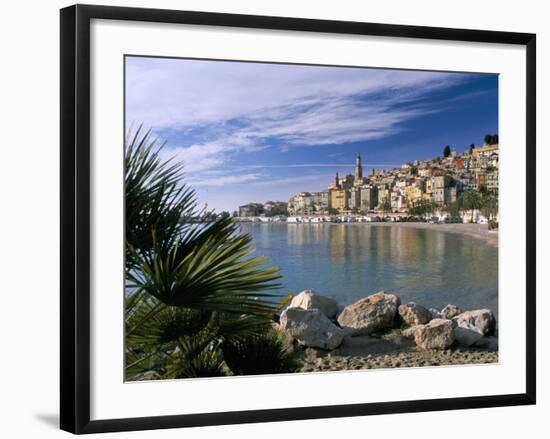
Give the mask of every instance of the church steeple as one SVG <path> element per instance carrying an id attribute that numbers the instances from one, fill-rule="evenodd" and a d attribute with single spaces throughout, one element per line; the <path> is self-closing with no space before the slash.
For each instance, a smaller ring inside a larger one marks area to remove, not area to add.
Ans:
<path id="1" fill-rule="evenodd" d="M 363 172 L 360 153 L 357 153 L 356 159 L 355 162 L 355 182 L 358 183 L 362 181 L 363 177 Z"/>

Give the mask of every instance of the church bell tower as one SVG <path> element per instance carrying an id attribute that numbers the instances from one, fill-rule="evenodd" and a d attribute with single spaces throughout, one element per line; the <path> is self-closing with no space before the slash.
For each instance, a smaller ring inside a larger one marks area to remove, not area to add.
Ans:
<path id="1" fill-rule="evenodd" d="M 361 161 L 361 157 L 359 153 L 358 153 L 356 157 L 355 164 L 355 183 L 357 184 L 362 182 L 363 176 L 363 171 Z"/>

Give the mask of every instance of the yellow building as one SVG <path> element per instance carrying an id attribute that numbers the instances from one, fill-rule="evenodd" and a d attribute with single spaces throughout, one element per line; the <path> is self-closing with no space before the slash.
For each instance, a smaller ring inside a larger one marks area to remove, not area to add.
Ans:
<path id="1" fill-rule="evenodd" d="M 422 189 L 416 186 L 407 186 L 405 190 L 405 192 L 407 199 L 407 207 L 411 207 L 416 203 L 422 200 L 428 199 L 429 197 Z"/>
<path id="2" fill-rule="evenodd" d="M 349 199 L 348 191 L 344 189 L 331 189 L 330 192 L 330 207 L 337 210 L 341 212 L 349 209 L 348 199 Z"/>

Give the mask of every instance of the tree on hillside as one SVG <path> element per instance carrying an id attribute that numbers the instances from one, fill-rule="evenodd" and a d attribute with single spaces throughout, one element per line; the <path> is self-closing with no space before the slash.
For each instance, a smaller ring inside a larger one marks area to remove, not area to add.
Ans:
<path id="1" fill-rule="evenodd" d="M 451 149 L 449 145 L 446 145 L 443 151 L 443 155 L 445 158 L 449 157 L 451 153 Z"/>
<path id="2" fill-rule="evenodd" d="M 265 215 L 266 217 L 281 216 L 288 216 L 288 211 L 285 207 L 278 205 L 269 210 Z"/>
<path id="3" fill-rule="evenodd" d="M 498 134 L 492 134 L 494 135 L 488 134 L 486 134 L 484 138 L 484 143 L 487 145 L 493 145 L 498 144 L 499 140 Z"/>

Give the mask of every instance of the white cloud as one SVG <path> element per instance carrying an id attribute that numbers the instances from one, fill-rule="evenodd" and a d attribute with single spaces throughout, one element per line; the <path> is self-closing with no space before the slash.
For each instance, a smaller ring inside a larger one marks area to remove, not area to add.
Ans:
<path id="1" fill-rule="evenodd" d="M 452 86 L 463 80 L 464 75 L 426 72 L 353 68 L 344 68 L 170 59 L 127 58 L 127 122 L 142 123 L 157 130 L 173 130 L 180 133 L 200 126 L 209 137 L 192 144 L 170 144 L 172 152 L 185 161 L 188 171 L 198 171 L 211 168 L 231 159 L 231 154 L 252 151 L 264 147 L 266 139 L 275 139 L 290 148 L 299 145 L 336 144 L 377 139 L 398 132 L 403 122 L 435 110 L 418 102 L 425 94 Z"/>
<path id="2" fill-rule="evenodd" d="M 222 136 L 213 141 L 201 143 L 195 143 L 189 146 L 175 146 L 164 148 L 162 154 L 164 158 L 173 158 L 174 160 L 184 162 L 185 172 L 195 173 L 211 169 L 218 167 L 226 162 L 231 154 L 235 154 L 241 152 L 249 152 L 261 148 L 252 138 L 248 138 L 236 133 Z"/>
<path id="3" fill-rule="evenodd" d="M 437 110 L 423 99 L 429 94 L 459 84 L 466 77 L 460 74 L 353 68 L 345 68 L 146 58 L 127 58 L 126 75 L 126 108 L 127 122 L 151 127 L 170 142 L 162 153 L 165 158 L 173 156 L 184 163 L 187 181 L 197 188 L 200 198 L 212 205 L 227 206 L 254 198 L 284 198 L 296 188 L 309 191 L 325 188 L 330 175 L 304 175 L 287 171 L 280 178 L 270 172 L 269 168 L 347 168 L 353 164 L 339 163 L 301 163 L 281 165 L 262 164 L 243 166 L 239 158 L 244 154 L 254 153 L 276 144 L 284 150 L 301 147 L 374 140 L 402 131 L 404 122 Z M 385 167 L 394 165 L 364 164 L 373 167 Z M 246 192 L 239 188 L 246 183 Z M 337 157 L 337 151 L 329 156 Z"/>

